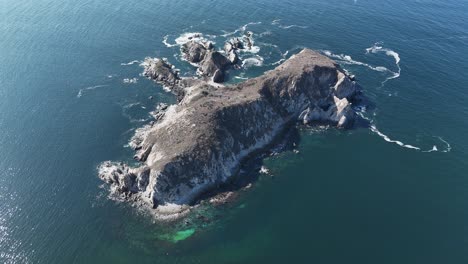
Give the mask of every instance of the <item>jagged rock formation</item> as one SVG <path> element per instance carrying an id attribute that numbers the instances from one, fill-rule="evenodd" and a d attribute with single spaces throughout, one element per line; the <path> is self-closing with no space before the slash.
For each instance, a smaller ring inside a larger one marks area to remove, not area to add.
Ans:
<path id="1" fill-rule="evenodd" d="M 157 110 L 157 121 L 138 130 L 131 144 L 136 151 L 135 158 L 142 162 L 140 167 L 130 167 L 122 163 L 105 162 L 100 167 L 99 176 L 111 185 L 113 191 L 120 193 L 149 208 L 161 217 L 169 217 L 178 216 L 182 210 L 197 200 L 202 194 L 219 186 L 236 174 L 242 161 L 250 155 L 269 146 L 282 131 L 299 121 L 306 124 L 314 122 L 326 122 L 342 127 L 350 127 L 356 115 L 351 106 L 354 96 L 359 92 L 357 84 L 332 60 L 312 50 L 306 49 L 292 57 L 276 68 L 259 77 L 235 85 L 223 86 L 199 80 L 181 80 L 167 62 L 160 60 L 143 63 L 146 75 L 157 81 L 184 91 L 178 105 L 160 106 Z M 187 46 L 201 53 L 193 59 L 201 59 L 202 64 L 210 52 L 197 47 Z"/>
<path id="2" fill-rule="evenodd" d="M 213 82 L 220 83 L 224 82 L 225 76 L 225 71 L 231 66 L 232 62 L 222 54 L 214 49 L 214 45 L 210 42 L 202 43 L 192 40 L 183 45 L 181 48 L 182 53 L 184 58 L 191 63 L 198 66 L 198 71 L 200 75 L 207 78 L 212 80 Z"/>

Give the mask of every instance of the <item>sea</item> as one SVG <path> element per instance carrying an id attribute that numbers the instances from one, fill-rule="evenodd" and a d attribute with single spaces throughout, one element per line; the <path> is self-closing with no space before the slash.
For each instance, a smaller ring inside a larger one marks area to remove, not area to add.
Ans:
<path id="1" fill-rule="evenodd" d="M 464 0 L 245 0 L 241 1 L 121 0 L 0 0 L 0 263 L 284 263 L 363 264 L 468 264 L 468 3 Z M 193 76 L 197 70 L 180 58 L 180 45 L 190 37 L 198 36 L 214 42 L 221 49 L 227 39 L 243 36 L 248 31 L 253 32 L 254 49 L 241 53 L 243 68 L 229 72 L 229 82 L 234 83 L 258 76 L 305 48 L 315 49 L 330 57 L 355 76 L 372 105 L 358 110 L 369 125 L 343 131 L 325 126 L 299 127 L 294 149 L 281 151 L 264 159 L 262 174 L 255 169 L 245 172 L 254 177 L 250 188 L 242 190 L 231 203 L 219 206 L 202 203 L 185 220 L 162 224 L 130 204 L 109 198 L 109 187 L 97 177 L 97 168 L 104 160 L 132 162 L 133 152 L 128 143 L 135 130 L 153 120 L 150 113 L 159 102 L 176 103 L 175 96 L 141 75 L 141 62 L 147 57 L 167 58 L 185 76 Z"/>

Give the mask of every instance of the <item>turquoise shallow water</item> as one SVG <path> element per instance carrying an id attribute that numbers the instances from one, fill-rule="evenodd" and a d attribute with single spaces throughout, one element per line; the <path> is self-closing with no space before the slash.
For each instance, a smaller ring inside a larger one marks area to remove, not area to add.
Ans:
<path id="1" fill-rule="evenodd" d="M 463 0 L 375 1 L 192 1 L 66 1 L 48 0 L 26 1 L 0 0 L 0 263 L 7 263 L 221 263 L 468 263 L 468 180 L 467 176 L 468 86 L 468 5 Z M 303 128 L 300 133 L 299 154 L 286 152 L 264 161 L 274 177 L 262 176 L 231 205 L 215 209 L 204 208 L 197 213 L 208 216 L 208 223 L 194 215 L 192 225 L 159 225 L 124 205 L 107 199 L 107 191 L 97 177 L 96 166 L 104 160 L 129 160 L 133 153 L 125 146 L 135 129 L 148 121 L 149 112 L 158 101 L 174 102 L 174 97 L 139 75 L 141 69 L 138 64 L 120 65 L 149 56 L 166 57 L 185 73 L 194 70 L 175 57 L 178 47 L 167 47 L 162 41 L 166 35 L 169 44 L 184 32 L 200 32 L 211 36 L 221 45 L 224 35 L 249 23 L 246 29 L 254 32 L 259 54 L 246 54 L 254 65 L 236 76 L 243 78 L 255 76 L 271 68 L 273 63 L 306 47 L 326 51 L 356 76 L 377 109 L 366 113 L 381 134 L 362 128 L 350 131 Z M 415 150 L 387 141 L 397 141 L 422 149 Z M 125 83 L 124 79 L 134 79 L 137 83 Z"/>

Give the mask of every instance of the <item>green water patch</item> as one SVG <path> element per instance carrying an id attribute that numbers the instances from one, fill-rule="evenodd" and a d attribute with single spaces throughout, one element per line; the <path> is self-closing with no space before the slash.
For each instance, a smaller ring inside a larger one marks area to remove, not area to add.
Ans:
<path id="1" fill-rule="evenodd" d="M 190 237 L 195 233 L 196 229 L 194 228 L 189 228 L 191 229 L 181 230 L 174 233 L 164 234 L 163 234 L 159 236 L 160 239 L 169 241 L 175 243 L 182 241 Z"/>

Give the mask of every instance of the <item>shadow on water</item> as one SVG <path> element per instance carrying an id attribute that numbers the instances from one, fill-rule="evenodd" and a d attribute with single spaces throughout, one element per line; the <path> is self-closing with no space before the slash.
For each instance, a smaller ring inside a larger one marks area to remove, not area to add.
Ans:
<path id="1" fill-rule="evenodd" d="M 218 185 L 209 191 L 202 194 L 199 198 L 193 205 L 198 204 L 202 201 L 207 200 L 221 193 L 232 192 L 237 192 L 247 187 L 256 182 L 263 173 L 268 174 L 268 170 L 262 172 L 264 161 L 267 157 L 274 156 L 283 152 L 295 152 L 301 142 L 300 130 L 303 128 L 326 127 L 335 127 L 329 122 L 316 122 L 306 125 L 301 124 L 291 121 L 282 132 L 278 134 L 268 146 L 251 154 L 242 161 L 237 173 L 226 182 Z M 360 90 L 353 100 L 353 110 L 357 113 L 352 126 L 346 130 L 354 130 L 363 128 L 367 129 L 371 126 L 371 121 L 358 114 L 363 111 L 373 112 L 376 108 L 376 104 L 369 99 Z"/>

